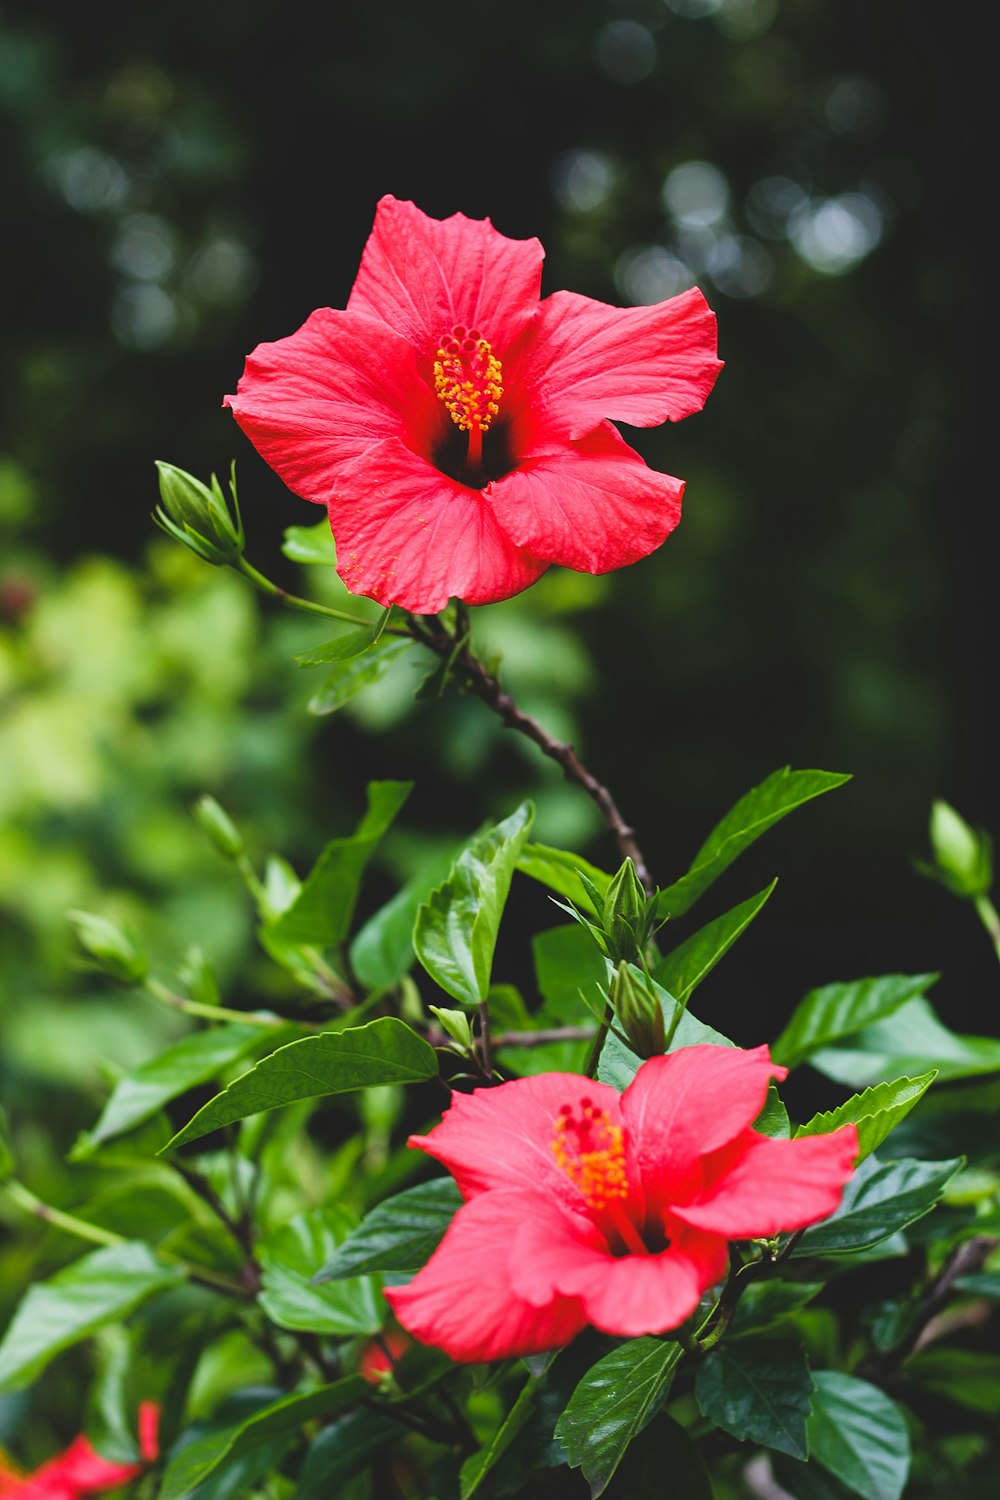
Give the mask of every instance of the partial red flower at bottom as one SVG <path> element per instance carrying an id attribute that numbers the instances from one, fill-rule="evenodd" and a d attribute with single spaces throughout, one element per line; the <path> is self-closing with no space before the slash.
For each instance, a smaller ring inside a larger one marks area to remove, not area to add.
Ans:
<path id="1" fill-rule="evenodd" d="M 142 1462 L 126 1464 L 114 1462 L 101 1456 L 84 1435 L 78 1435 L 62 1453 L 30 1473 L 20 1473 L 8 1466 L 0 1453 L 0 1500 L 76 1500 L 117 1490 L 139 1477 L 157 1457 L 159 1450 L 158 1433 L 160 1410 L 158 1402 L 141 1402 L 138 1411 L 138 1440 Z"/>
<path id="2" fill-rule="evenodd" d="M 729 1242 L 802 1229 L 834 1212 L 858 1154 L 857 1128 L 850 1124 L 828 1135 L 789 1140 L 767 1138 L 751 1128 L 765 1101 L 770 1078 L 784 1079 L 788 1070 L 771 1062 L 766 1045 L 750 1051 L 700 1044 L 645 1061 L 624 1093 L 577 1075 L 553 1072 L 455 1096 L 439 1127 L 409 1142 L 444 1163 L 466 1198 L 429 1263 L 407 1284 L 384 1292 L 401 1324 L 418 1340 L 439 1347 L 456 1361 L 479 1362 L 540 1352 L 568 1344 L 586 1325 L 623 1337 L 663 1333 L 680 1325 L 695 1310 L 703 1293 L 727 1275 Z"/>
<path id="3" fill-rule="evenodd" d="M 295 494 L 326 506 L 337 547 L 338 571 L 349 591 L 418 613 L 438 613 L 452 596 L 474 605 L 505 599 L 529 586 L 553 563 L 594 574 L 632 564 L 658 547 L 679 521 L 683 481 L 651 470 L 621 436 L 613 420 L 647 428 L 700 411 L 722 366 L 716 355 L 716 318 L 696 287 L 655 306 L 617 308 L 566 290 L 540 300 L 543 249 L 538 240 L 509 240 L 486 221 L 455 214 L 441 222 L 422 213 L 413 203 L 382 197 L 346 309 L 315 310 L 295 333 L 252 351 L 235 393 L 224 398 L 246 436 Z"/>

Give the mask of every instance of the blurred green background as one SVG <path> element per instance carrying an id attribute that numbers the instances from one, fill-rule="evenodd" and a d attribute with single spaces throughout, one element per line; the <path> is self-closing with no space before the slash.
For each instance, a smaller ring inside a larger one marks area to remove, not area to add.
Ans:
<path id="1" fill-rule="evenodd" d="M 174 1018 L 72 969 L 64 911 L 78 906 L 129 918 L 163 963 L 179 965 L 189 942 L 205 948 L 232 1004 L 259 1004 L 249 905 L 189 814 L 197 795 L 214 793 L 246 830 L 255 860 L 277 848 L 303 872 L 327 838 L 354 828 L 372 776 L 415 778 L 417 788 L 368 883 L 368 910 L 432 852 L 533 795 L 539 835 L 612 867 L 618 860 L 588 801 L 472 702 L 413 703 L 409 665 L 332 718 L 306 712 L 315 681 L 291 657 L 330 632 L 262 605 L 234 576 L 203 566 L 154 530 L 156 458 L 206 476 L 236 463 L 252 561 L 283 582 L 335 597 L 336 583 L 279 555 L 283 528 L 318 519 L 262 463 L 221 405 L 255 343 L 291 333 L 317 305 L 344 306 L 379 196 L 389 191 L 440 217 L 458 209 L 547 246 L 545 291 L 566 287 L 620 304 L 658 301 L 698 282 L 718 314 L 724 372 L 704 412 L 676 427 L 627 435 L 652 465 L 687 479 L 684 522 L 660 552 L 625 572 L 600 580 L 554 571 L 525 596 L 477 614 L 482 637 L 502 648 L 508 686 L 613 787 L 661 884 L 681 873 L 710 826 L 742 792 L 784 763 L 855 773 L 849 786 L 780 826 L 720 884 L 719 909 L 782 876 L 767 913 L 704 987 L 701 1013 L 747 1045 L 775 1032 L 807 987 L 872 971 L 943 969 L 938 1010 L 955 1027 L 990 1027 L 995 959 L 966 912 L 914 873 L 933 796 L 950 799 L 970 821 L 1000 829 L 993 770 L 990 550 L 981 515 L 985 438 L 986 170 L 979 141 L 988 97 L 984 16 L 906 0 L 510 0 L 502 7 L 396 0 L 342 3 L 0 5 L 3 243 L 0 470 L 0 1062 L 5 1100 L 41 1163 L 94 1117 L 112 1071 L 144 1058 L 177 1029 Z M 497 977 L 530 983 L 524 936 L 557 918 L 541 890 L 516 881 Z"/>

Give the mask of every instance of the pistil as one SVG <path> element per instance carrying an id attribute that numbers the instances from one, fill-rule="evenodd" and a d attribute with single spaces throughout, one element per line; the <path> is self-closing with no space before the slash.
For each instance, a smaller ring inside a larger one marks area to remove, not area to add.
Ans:
<path id="1" fill-rule="evenodd" d="M 470 478 L 476 478 L 481 470 L 484 435 L 499 412 L 503 392 L 501 363 L 493 354 L 491 346 L 478 330 L 457 325 L 437 349 L 433 368 L 435 392 L 460 430 L 468 434 L 468 450 L 463 469 Z"/>

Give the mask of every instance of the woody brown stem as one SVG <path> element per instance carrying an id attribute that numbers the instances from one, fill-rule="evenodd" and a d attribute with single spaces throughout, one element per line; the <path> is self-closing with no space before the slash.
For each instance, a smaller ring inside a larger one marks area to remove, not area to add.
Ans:
<path id="1" fill-rule="evenodd" d="M 515 730 L 534 742 L 543 753 L 560 765 L 566 778 L 582 788 L 597 805 L 616 841 L 622 856 L 631 858 L 638 878 L 647 894 L 652 895 L 655 886 L 635 837 L 635 830 L 624 818 L 610 792 L 586 767 L 571 744 L 557 740 L 534 718 L 523 711 L 466 644 L 459 651 L 454 661 L 454 669 L 461 677 L 464 686 L 487 705 L 507 727 Z M 427 624 L 414 622 L 414 635 L 441 657 L 447 658 L 454 652 L 457 638 L 433 620 Z"/>

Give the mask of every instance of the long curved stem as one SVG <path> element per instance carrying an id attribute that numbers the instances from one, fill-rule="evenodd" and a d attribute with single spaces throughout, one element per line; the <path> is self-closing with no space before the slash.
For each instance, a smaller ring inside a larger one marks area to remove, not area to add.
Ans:
<path id="1" fill-rule="evenodd" d="M 453 668 L 462 680 L 464 686 L 499 716 L 504 725 L 524 735 L 535 743 L 543 753 L 560 765 L 567 779 L 581 787 L 596 804 L 615 838 L 622 856 L 631 858 L 638 878 L 649 896 L 653 893 L 654 883 L 635 837 L 635 830 L 624 818 L 611 793 L 582 762 L 574 747 L 551 736 L 537 720 L 523 711 L 495 677 L 476 656 L 467 642 L 457 651 Z M 425 627 L 414 622 L 413 634 L 438 655 L 446 658 L 454 654 L 459 635 L 452 636 L 436 619 Z"/>

